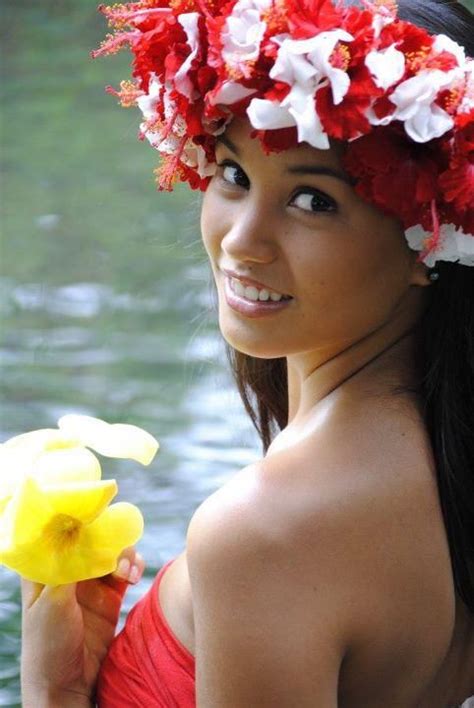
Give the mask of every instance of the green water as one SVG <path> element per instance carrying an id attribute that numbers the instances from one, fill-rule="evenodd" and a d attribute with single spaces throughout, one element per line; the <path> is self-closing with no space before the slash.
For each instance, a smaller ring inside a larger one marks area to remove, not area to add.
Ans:
<path id="1" fill-rule="evenodd" d="M 117 477 L 120 497 L 138 505 L 145 516 L 146 532 L 139 545 L 148 565 L 146 577 L 127 597 L 124 613 L 147 588 L 160 565 L 182 551 L 187 525 L 195 508 L 231 474 L 258 456 L 257 442 L 230 383 L 218 334 L 208 267 L 199 239 L 199 196 L 183 186 L 171 195 L 155 192 L 152 171 L 158 156 L 147 144 L 137 142 L 138 112 L 119 108 L 103 87 L 128 75 L 126 56 L 93 61 L 87 55 L 105 33 L 104 19 L 95 12 L 96 1 L 41 1 L 2 3 L 3 48 L 2 75 L 2 232 L 0 293 L 2 389 L 0 440 L 30 429 L 55 426 L 58 418 L 69 410 L 142 425 L 160 440 L 161 450 L 149 469 L 130 462 L 104 464 L 104 477 Z M 0 567 L 0 706 L 19 706 L 18 678 L 20 639 L 19 591 L 16 576 Z"/>
<path id="2" fill-rule="evenodd" d="M 147 144 L 137 143 L 138 112 L 119 109 L 102 88 L 107 84 L 117 85 L 128 73 L 126 55 L 94 61 L 87 57 L 105 33 L 105 22 L 95 12 L 96 0 L 4 0 L 0 3 L 2 42 L 1 82 L 2 104 L 2 231 L 0 293 L 2 389 L 0 440 L 30 429 L 51 426 L 66 412 L 75 411 L 142 425 L 160 439 L 161 451 L 149 469 L 127 462 L 104 465 L 104 476 L 117 476 L 121 497 L 139 505 L 145 517 L 146 532 L 139 546 L 149 566 L 140 587 L 131 589 L 125 604 L 124 613 L 146 589 L 158 567 L 182 550 L 186 528 L 195 507 L 235 471 L 258 456 L 258 444 L 230 383 L 218 334 L 208 268 L 199 238 L 199 196 L 182 187 L 171 195 L 155 192 L 152 173 L 157 157 Z M 18 706 L 19 608 L 18 582 L 13 574 L 0 568 L 0 706 Z"/>

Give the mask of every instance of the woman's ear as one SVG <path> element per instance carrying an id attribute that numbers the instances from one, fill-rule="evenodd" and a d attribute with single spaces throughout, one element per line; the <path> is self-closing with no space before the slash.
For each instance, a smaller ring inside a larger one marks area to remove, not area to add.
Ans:
<path id="1" fill-rule="evenodd" d="M 426 287 L 433 284 L 433 280 L 430 279 L 430 270 L 427 265 L 417 260 L 419 253 L 414 251 L 412 261 L 411 274 L 410 285 L 416 285 L 422 287 Z"/>

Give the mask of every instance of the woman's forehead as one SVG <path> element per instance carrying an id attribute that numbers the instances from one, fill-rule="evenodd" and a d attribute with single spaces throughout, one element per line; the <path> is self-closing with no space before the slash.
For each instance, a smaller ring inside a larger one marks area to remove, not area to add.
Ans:
<path id="1" fill-rule="evenodd" d="M 280 164 L 285 165 L 297 163 L 302 164 L 328 166 L 343 171 L 342 158 L 346 148 L 346 143 L 336 140 L 330 140 L 331 147 L 327 149 L 318 149 L 305 142 L 278 152 L 266 153 L 257 137 L 251 137 L 254 129 L 246 117 L 235 117 L 221 136 L 217 136 L 217 144 L 222 143 L 248 161 L 257 161 L 266 160 L 276 166 Z"/>

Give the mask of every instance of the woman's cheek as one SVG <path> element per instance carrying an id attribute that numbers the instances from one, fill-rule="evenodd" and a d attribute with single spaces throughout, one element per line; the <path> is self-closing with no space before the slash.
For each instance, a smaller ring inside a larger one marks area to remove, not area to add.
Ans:
<path id="1" fill-rule="evenodd" d="M 214 257 L 219 252 L 220 246 L 223 236 L 226 232 L 225 206 L 214 192 L 211 182 L 205 195 L 203 201 L 201 213 L 201 233 L 204 246 L 210 258 Z"/>

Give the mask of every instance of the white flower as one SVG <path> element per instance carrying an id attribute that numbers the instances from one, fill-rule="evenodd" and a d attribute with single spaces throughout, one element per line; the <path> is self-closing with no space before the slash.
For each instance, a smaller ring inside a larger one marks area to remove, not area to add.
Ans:
<path id="1" fill-rule="evenodd" d="M 165 90 L 163 94 L 164 114 L 165 120 L 170 120 L 174 115 L 174 120 L 172 128 L 163 139 L 163 130 L 150 130 L 149 126 L 157 117 L 156 107 L 163 85 L 156 75 L 152 75 L 149 85 L 149 94 L 139 97 L 137 102 L 146 121 L 141 124 L 140 129 L 151 145 L 161 153 L 175 155 L 181 147 L 182 139 L 187 132 L 186 120 L 180 115 L 176 113 L 176 106 L 170 95 L 172 88 L 171 83 L 165 84 Z M 205 152 L 201 145 L 197 145 L 189 138 L 185 144 L 180 156 L 181 162 L 197 170 L 200 177 L 212 176 L 217 168 L 215 162 L 208 162 Z"/>
<path id="2" fill-rule="evenodd" d="M 453 128 L 454 122 L 450 114 L 435 103 L 440 90 L 454 88 L 464 84 L 468 61 L 463 48 L 445 35 L 437 35 L 432 48 L 437 54 L 446 51 L 454 55 L 459 66 L 447 71 L 436 69 L 425 69 L 398 85 L 389 98 L 396 108 L 392 114 L 379 119 L 371 106 L 365 114 L 372 125 L 386 125 L 396 120 L 403 121 L 408 135 L 414 142 L 424 143 L 441 136 Z M 381 52 L 372 51 L 367 55 L 366 64 L 374 77 L 376 84 L 385 90 L 402 78 L 404 70 L 404 56 L 392 46 Z"/>
<path id="3" fill-rule="evenodd" d="M 330 84 L 332 89 L 334 104 L 340 104 L 349 89 L 350 79 L 346 72 L 332 65 L 329 60 L 335 47 L 339 41 L 353 41 L 353 36 L 342 30 L 336 30 L 321 33 L 315 37 L 303 40 L 293 40 L 283 35 L 276 37 L 275 41 L 280 44 L 276 60 L 269 74 L 272 79 L 287 83 L 292 89 L 280 103 L 264 99 L 253 98 L 247 110 L 251 124 L 257 129 L 276 129 L 297 126 L 298 142 L 306 142 L 318 149 L 326 149 L 330 147 L 328 136 L 324 131 L 315 107 L 315 93 L 324 85 Z"/>
<path id="4" fill-rule="evenodd" d="M 194 144 L 192 140 L 188 140 L 181 155 L 181 161 L 188 166 L 195 169 L 201 178 L 211 176 L 215 173 L 217 166 L 215 162 L 208 162 L 204 149 L 199 145 Z"/>
<path id="5" fill-rule="evenodd" d="M 162 138 L 162 132 L 159 130 L 151 130 L 149 124 L 154 122 L 158 117 L 156 108 L 163 85 L 156 75 L 152 75 L 149 85 L 149 93 L 138 98 L 137 103 L 142 111 L 145 121 L 140 125 L 140 129 L 152 146 L 161 151 L 167 153 L 172 153 L 177 147 L 180 141 L 179 139 L 184 136 L 187 131 L 185 119 L 180 115 L 176 113 L 176 106 L 174 102 L 170 97 L 171 84 L 166 84 L 163 95 L 164 111 L 165 120 L 170 120 L 174 115 L 174 120 L 172 128 L 165 139 Z"/>
<path id="6" fill-rule="evenodd" d="M 373 107 L 369 107 L 365 112 L 366 117 L 370 123 L 370 124 L 375 126 L 382 125 L 387 125 L 391 123 L 393 119 L 393 115 L 389 115 L 379 118 L 374 111 Z"/>
<path id="7" fill-rule="evenodd" d="M 261 18 L 261 11 L 266 9 L 271 5 L 271 0 L 239 0 L 234 7 L 226 22 L 222 35 L 222 41 L 223 45 L 222 56 L 227 66 L 231 69 L 237 70 L 241 74 L 246 77 L 250 76 L 251 68 L 248 64 L 258 58 L 260 50 L 260 45 L 266 29 L 266 24 Z"/>
<path id="8" fill-rule="evenodd" d="M 466 59 L 465 51 L 463 47 L 454 41 L 446 35 L 441 34 L 436 36 L 436 38 L 433 44 L 433 48 L 436 52 L 440 53 L 444 51 L 451 53 L 455 56 L 460 67 L 464 66 Z"/>
<path id="9" fill-rule="evenodd" d="M 256 92 L 256 89 L 247 88 L 238 82 L 229 80 L 223 82 L 219 89 L 214 93 L 208 94 L 209 98 L 209 104 L 214 105 L 219 104 L 228 105 L 241 100 L 251 95 Z"/>
<path id="10" fill-rule="evenodd" d="M 395 104 L 396 109 L 392 115 L 378 121 L 371 110 L 367 113 L 371 123 L 385 125 L 394 120 L 399 120 L 404 122 L 406 132 L 415 142 L 424 143 L 436 138 L 440 137 L 453 128 L 454 121 L 450 114 L 436 104 L 436 98 L 441 90 L 455 89 L 466 82 L 466 71 L 469 72 L 469 62 L 466 58 L 464 49 L 458 44 L 444 35 L 438 35 L 434 41 L 433 48 L 437 54 L 445 51 L 454 55 L 459 66 L 447 71 L 436 69 L 426 69 L 421 71 L 415 76 L 399 84 L 390 96 L 390 100 Z"/>
<path id="11" fill-rule="evenodd" d="M 315 108 L 313 93 L 307 91 L 300 85 L 296 84 L 281 104 L 264 99 L 253 98 L 247 110 L 247 114 L 251 123 L 254 128 L 266 130 L 292 127 L 297 126 L 298 142 L 306 142 L 319 149 L 329 149 L 330 145 L 328 137 L 324 131 Z"/>
<path id="12" fill-rule="evenodd" d="M 306 142 L 315 147 L 321 149 L 329 149 L 330 146 L 328 137 L 323 128 L 315 107 L 314 96 L 312 92 L 308 92 L 302 85 L 295 84 L 289 94 L 285 98 L 282 103 L 282 107 L 286 108 L 294 120 L 297 128 L 298 142 Z"/>
<path id="13" fill-rule="evenodd" d="M 464 78 L 464 73 L 462 69 L 456 68 L 447 72 L 436 69 L 432 70 L 423 70 L 417 75 L 399 84 L 389 99 L 397 106 L 390 119 L 404 121 L 406 133 L 416 142 L 423 143 L 441 136 L 451 129 L 454 124 L 452 117 L 434 102 L 440 90 L 444 89 Z"/>
<path id="14" fill-rule="evenodd" d="M 458 109 L 458 113 L 467 113 L 474 108 L 474 59 L 468 58 L 465 63 L 465 84 L 464 95 Z"/>
<path id="15" fill-rule="evenodd" d="M 365 63 L 371 73 L 377 86 L 385 90 L 399 81 L 403 77 L 405 70 L 405 58 L 404 54 L 396 49 L 396 45 L 392 45 L 383 51 L 372 51 L 366 56 Z"/>
<path id="16" fill-rule="evenodd" d="M 137 100 L 137 104 L 142 112 L 145 121 L 149 121 L 155 118 L 156 114 L 156 106 L 159 99 L 159 96 L 162 85 L 158 78 L 154 75 L 152 75 L 149 84 L 149 90 L 148 94 L 140 96 Z"/>
<path id="17" fill-rule="evenodd" d="M 280 103 L 264 99 L 254 98 L 247 109 L 247 114 L 251 123 L 254 128 L 266 130 L 293 127 L 296 125 L 296 121 L 290 113 L 287 108 L 283 108 Z"/>
<path id="18" fill-rule="evenodd" d="M 332 91 L 335 105 L 340 104 L 350 87 L 350 81 L 348 73 L 330 64 L 330 58 L 339 41 L 349 42 L 353 41 L 353 36 L 343 30 L 333 30 L 320 33 L 314 37 L 303 40 L 294 40 L 286 38 L 281 42 L 276 61 L 269 74 L 271 78 L 291 84 L 298 83 L 310 85 L 314 88 L 325 79 L 329 81 Z"/>
<path id="19" fill-rule="evenodd" d="M 279 48 L 275 62 L 269 73 L 270 78 L 292 85 L 296 83 L 306 84 L 316 77 L 317 81 L 321 78 L 318 74 L 316 67 L 309 62 L 306 55 L 314 45 L 313 39 L 305 40 L 292 40 L 287 34 L 275 36 L 272 41 L 280 46 Z"/>
<path id="20" fill-rule="evenodd" d="M 193 86 L 188 76 L 191 65 L 197 54 L 199 47 L 199 36 L 198 25 L 199 13 L 196 12 L 192 13 L 183 13 L 178 16 L 178 20 L 185 31 L 187 36 L 187 42 L 191 49 L 191 52 L 176 73 L 174 80 L 175 87 L 179 92 L 191 100 L 197 97 L 199 93 Z"/>
<path id="21" fill-rule="evenodd" d="M 389 8 L 380 5 L 373 8 L 375 10 L 373 18 L 372 25 L 374 32 L 375 38 L 379 37 L 384 27 L 392 23 L 396 17 L 396 13 L 390 10 Z"/>
<path id="22" fill-rule="evenodd" d="M 459 265 L 474 266 L 474 236 L 465 234 L 462 229 L 458 229 L 452 224 L 443 224 L 440 228 L 440 239 L 438 247 L 435 251 L 430 252 L 423 260 L 426 265 L 431 268 L 439 261 L 459 262 Z M 405 236 L 409 246 L 413 250 L 422 252 L 425 248 L 425 244 L 432 234 L 426 232 L 419 224 L 405 231 Z"/>

